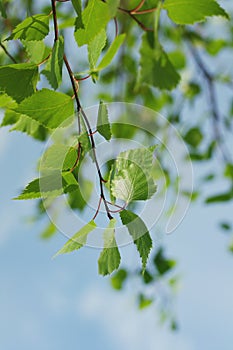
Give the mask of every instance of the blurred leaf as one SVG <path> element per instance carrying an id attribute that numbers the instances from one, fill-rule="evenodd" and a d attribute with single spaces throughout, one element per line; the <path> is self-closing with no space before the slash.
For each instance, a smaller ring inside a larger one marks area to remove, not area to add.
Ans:
<path id="1" fill-rule="evenodd" d="M 203 139 L 203 136 L 199 128 L 195 127 L 188 131 L 184 137 L 184 140 L 190 145 L 195 148 L 199 146 Z"/>
<path id="2" fill-rule="evenodd" d="M 119 269 L 111 278 L 111 284 L 114 289 L 118 290 L 122 290 L 124 283 L 126 280 L 128 275 L 126 270 L 124 269 Z"/>
<path id="3" fill-rule="evenodd" d="M 153 299 L 149 298 L 147 298 L 144 294 L 140 294 L 139 296 L 138 305 L 139 309 L 141 310 L 146 308 L 152 304 L 153 303 Z"/>
<path id="4" fill-rule="evenodd" d="M 163 275 L 168 272 L 175 267 L 176 263 L 176 261 L 174 260 L 170 260 L 165 257 L 164 254 L 163 248 L 160 248 L 156 254 L 153 261 L 160 275 Z"/>

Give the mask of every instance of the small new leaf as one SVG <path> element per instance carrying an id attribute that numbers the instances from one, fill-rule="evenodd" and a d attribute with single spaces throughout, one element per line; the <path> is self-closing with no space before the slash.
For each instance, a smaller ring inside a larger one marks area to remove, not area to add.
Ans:
<path id="1" fill-rule="evenodd" d="M 73 237 L 69 239 L 65 245 L 54 255 L 54 257 L 58 256 L 58 255 L 72 252 L 76 250 L 78 250 L 86 244 L 88 234 L 96 228 L 96 225 L 94 221 L 93 220 L 91 221 L 80 229 Z"/>
<path id="2" fill-rule="evenodd" d="M 98 34 L 88 45 L 88 58 L 90 66 L 90 70 L 91 70 L 95 69 L 96 65 L 96 64 L 101 53 L 106 44 L 106 40 L 107 38 L 105 29 L 102 29 Z"/>
<path id="3" fill-rule="evenodd" d="M 105 68 L 109 65 L 120 48 L 123 43 L 125 39 L 125 34 L 120 34 L 122 35 L 117 36 L 114 40 L 99 64 L 96 69 L 96 71 L 99 71 Z"/>
<path id="4" fill-rule="evenodd" d="M 60 37 L 55 43 L 53 48 L 52 53 L 47 63 L 45 69 L 41 72 L 45 75 L 49 82 L 52 87 L 56 90 L 59 86 L 61 84 L 62 78 L 63 57 L 64 51 L 64 41 L 63 37 Z"/>
<path id="5" fill-rule="evenodd" d="M 121 220 L 124 226 L 125 225 L 126 225 L 129 232 L 133 239 L 141 258 L 142 262 L 142 271 L 144 272 L 146 268 L 147 261 L 152 247 L 152 240 L 145 224 L 141 218 L 134 213 L 130 211 L 126 210 L 123 210 L 120 214 Z"/>
<path id="6" fill-rule="evenodd" d="M 98 262 L 99 270 L 99 274 L 103 275 L 103 276 L 111 274 L 114 270 L 118 269 L 121 259 L 120 255 L 115 238 L 115 230 L 116 220 L 112 219 L 109 224 L 108 228 L 104 231 L 104 248 L 100 255 Z"/>
<path id="7" fill-rule="evenodd" d="M 109 121 L 108 116 L 108 112 L 107 105 L 100 101 L 98 113 L 97 125 L 97 129 L 100 134 L 108 141 L 110 140 L 112 135 Z"/>

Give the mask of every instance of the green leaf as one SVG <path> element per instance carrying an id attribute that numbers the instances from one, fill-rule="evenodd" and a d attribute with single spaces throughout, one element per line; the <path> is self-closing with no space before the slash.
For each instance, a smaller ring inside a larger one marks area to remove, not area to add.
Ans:
<path id="1" fill-rule="evenodd" d="M 129 232 L 133 239 L 141 258 L 142 262 L 142 268 L 143 272 L 145 271 L 147 262 L 152 246 L 152 240 L 145 224 L 141 218 L 134 213 L 130 211 L 126 210 L 123 210 L 120 214 L 121 220 L 124 226 L 125 225 L 126 225 Z"/>
<path id="2" fill-rule="evenodd" d="M 184 137 L 184 140 L 190 145 L 195 148 L 198 147 L 203 139 L 203 136 L 199 128 L 195 127 L 189 130 Z"/>
<path id="3" fill-rule="evenodd" d="M 126 34 L 122 34 L 116 37 L 107 51 L 105 55 L 102 59 L 100 63 L 96 69 L 96 71 L 99 71 L 105 68 L 109 65 L 120 48 L 123 43 L 125 39 Z"/>
<path id="4" fill-rule="evenodd" d="M 19 113 L 24 114 L 48 128 L 53 129 L 67 126 L 67 123 L 64 123 L 66 120 L 74 115 L 74 108 L 73 101 L 71 97 L 62 93 L 46 89 L 42 89 L 20 103 L 18 107 L 14 110 Z M 68 122 L 72 122 L 69 119 Z"/>
<path id="5" fill-rule="evenodd" d="M 35 138 L 36 139 L 43 141 L 45 140 L 47 135 L 47 131 L 45 127 L 44 127 L 40 124 L 34 120 L 29 117 L 25 115 L 21 115 L 13 111 L 9 111 L 9 112 L 14 113 L 19 116 L 19 118 L 17 122 L 15 124 L 10 130 L 11 131 L 17 131 L 24 132 L 29 135 Z"/>
<path id="6" fill-rule="evenodd" d="M 72 2 L 72 4 L 77 14 L 77 15 L 81 17 L 82 13 L 82 5 L 81 0 L 71 0 Z"/>
<path id="7" fill-rule="evenodd" d="M 68 202 L 71 208 L 74 209 L 78 209 L 81 211 L 82 211 L 86 208 L 87 204 L 89 201 L 90 200 L 93 189 L 93 183 L 91 182 L 92 181 L 79 179 L 79 187 L 78 189 L 69 193 Z"/>
<path id="8" fill-rule="evenodd" d="M 63 144 L 54 144 L 45 151 L 47 152 L 44 153 L 40 163 L 40 170 L 51 169 L 65 171 L 72 169 L 77 159 L 77 149 L 74 148 Z"/>
<path id="9" fill-rule="evenodd" d="M 180 76 L 179 75 L 170 61 L 167 55 L 160 44 L 155 42 L 153 33 L 144 33 L 142 40 L 142 44 L 140 50 L 140 64 L 139 79 L 138 84 L 147 84 L 158 88 L 162 90 L 171 90 L 177 86 L 180 80 Z"/>
<path id="10" fill-rule="evenodd" d="M 55 225 L 51 222 L 49 224 L 44 230 L 41 234 L 40 237 L 43 239 L 49 239 L 53 236 L 54 236 L 57 231 L 57 229 Z"/>
<path id="11" fill-rule="evenodd" d="M 107 38 L 105 29 L 102 29 L 88 45 L 88 58 L 90 66 L 90 69 L 93 70 L 96 66 L 96 64 L 101 53 L 106 44 L 106 40 Z"/>
<path id="12" fill-rule="evenodd" d="M 82 23 L 77 23 L 80 25 L 75 32 L 75 38 L 79 46 L 82 46 L 90 43 L 101 30 L 106 27 L 107 24 L 110 19 L 107 4 L 102 1 L 96 0 L 89 0 L 87 6 L 84 10 L 82 14 Z"/>
<path id="13" fill-rule="evenodd" d="M 110 17 L 112 18 L 115 17 L 116 14 L 119 6 L 120 6 L 120 0 L 107 0 L 107 3 Z"/>
<path id="14" fill-rule="evenodd" d="M 37 41 L 42 40 L 48 35 L 49 31 L 49 15 L 38 14 L 31 17 L 27 17 L 24 21 L 17 25 L 8 39 L 8 40 L 17 39 L 31 41 Z"/>
<path id="15" fill-rule="evenodd" d="M 34 180 L 28 184 L 21 194 L 17 197 L 15 199 L 19 200 L 23 200 L 40 198 L 57 197 L 69 191 L 74 190 L 78 187 L 78 183 L 76 181 L 74 177 L 71 173 L 67 174 L 61 175 L 61 173 L 57 171 L 58 172 L 50 172 L 50 174 Z"/>
<path id="16" fill-rule="evenodd" d="M 160 248 L 155 256 L 153 261 L 160 275 L 163 275 L 169 271 L 176 266 L 176 261 L 172 260 L 166 259 L 164 255 L 163 248 Z"/>
<path id="17" fill-rule="evenodd" d="M 108 141 L 110 140 L 112 135 L 108 116 L 108 112 L 107 105 L 100 101 L 98 113 L 97 125 L 97 129 L 100 134 Z"/>
<path id="18" fill-rule="evenodd" d="M 9 108 L 13 107 L 13 108 L 17 106 L 17 104 L 11 97 L 4 93 L 1 93 L 0 91 L 0 108 Z"/>
<path id="19" fill-rule="evenodd" d="M 96 225 L 94 221 L 93 220 L 84 226 L 71 238 L 66 243 L 54 256 L 55 257 L 61 254 L 69 253 L 79 249 L 85 245 L 86 243 L 88 234 L 96 228 Z"/>
<path id="20" fill-rule="evenodd" d="M 231 189 L 230 191 L 222 193 L 208 197 L 205 201 L 205 203 L 210 204 L 210 203 L 227 202 L 231 200 L 232 200 L 233 196 L 233 192 Z"/>
<path id="21" fill-rule="evenodd" d="M 148 307 L 149 306 L 153 303 L 153 299 L 149 298 L 148 299 L 145 295 L 141 294 L 139 296 L 139 304 L 138 306 L 140 310 L 142 310 Z"/>
<path id="22" fill-rule="evenodd" d="M 204 21 L 208 16 L 223 16 L 229 18 L 228 14 L 225 11 L 215 0 L 165 0 L 165 1 L 162 7 L 168 11 L 168 15 L 175 23 L 180 24 L 192 24 L 196 22 Z"/>
<path id="23" fill-rule="evenodd" d="M 3 2 L 3 0 L 0 0 L 0 12 L 3 18 L 7 18 L 7 16 L 5 6 Z"/>
<path id="24" fill-rule="evenodd" d="M 55 90 L 58 88 L 62 81 L 62 69 L 63 65 L 64 45 L 64 41 L 63 37 L 59 37 L 59 38 L 55 43 L 53 48 L 52 53 L 47 63 L 45 68 L 42 72 L 46 77 L 48 80 L 50 84 Z"/>
<path id="25" fill-rule="evenodd" d="M 33 94 L 36 90 L 36 86 L 38 79 L 38 67 L 33 64 L 19 63 L 21 64 L 13 64 L 0 67 L 0 90 L 5 92 L 5 93 L 13 98 L 16 102 L 20 102 L 27 97 Z"/>
<path id="26" fill-rule="evenodd" d="M 121 259 L 120 255 L 115 238 L 115 231 L 116 219 L 111 219 L 108 228 L 105 230 L 104 235 L 104 248 L 101 253 L 98 262 L 99 270 L 99 274 L 103 275 L 104 276 L 110 274 L 119 267 Z"/>
<path id="27" fill-rule="evenodd" d="M 112 195 L 116 198 L 122 199 L 127 203 L 136 200 L 146 200 L 152 197 L 152 196 L 156 191 L 156 186 L 151 176 L 152 167 L 153 159 L 153 152 L 155 147 L 147 149 L 136 149 L 123 152 L 117 157 L 114 176 L 111 182 L 111 189 Z"/>
<path id="28" fill-rule="evenodd" d="M 124 282 L 126 281 L 128 275 L 126 270 L 124 269 L 119 269 L 111 278 L 111 283 L 112 287 L 116 290 L 122 290 Z"/>
<path id="29" fill-rule="evenodd" d="M 27 56 L 28 56 L 31 63 L 39 64 L 45 60 L 49 55 L 51 52 L 51 48 L 47 47 L 43 41 L 24 41 L 23 39 L 23 44 L 26 50 Z"/>

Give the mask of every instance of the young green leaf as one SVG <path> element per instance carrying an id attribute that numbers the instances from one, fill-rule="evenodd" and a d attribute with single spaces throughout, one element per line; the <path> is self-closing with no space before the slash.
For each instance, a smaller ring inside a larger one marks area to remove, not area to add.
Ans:
<path id="1" fill-rule="evenodd" d="M 151 176 L 152 165 L 153 159 L 153 151 L 155 147 L 147 149 L 136 149 L 123 152 L 117 157 L 115 168 L 115 173 L 113 178 L 111 182 L 111 192 L 114 197 L 121 199 L 128 203 L 135 200 L 146 200 L 150 198 L 156 191 L 156 186 Z"/>
<path id="2" fill-rule="evenodd" d="M 102 29 L 88 45 L 88 57 L 90 68 L 92 71 L 96 66 L 96 64 L 101 53 L 106 44 L 106 42 L 107 38 L 105 29 Z"/>
<path id="3" fill-rule="evenodd" d="M 17 39 L 31 41 L 37 41 L 42 40 L 48 35 L 49 31 L 49 15 L 38 14 L 31 17 L 27 17 L 24 21 L 17 25 L 8 39 L 8 40 Z"/>
<path id="4" fill-rule="evenodd" d="M 54 144 L 45 151 L 47 152 L 44 153 L 40 163 L 40 170 L 51 169 L 65 171 L 72 169 L 77 159 L 77 149 L 74 148 L 63 144 Z"/>
<path id="5" fill-rule="evenodd" d="M 77 189 L 78 185 L 74 177 L 71 173 L 61 175 L 61 173 L 57 171 L 49 172 L 48 175 L 42 177 L 34 180 L 28 184 L 21 194 L 17 197 L 15 199 L 19 200 L 23 200 L 40 198 L 57 197 L 69 191 L 73 191 L 73 190 Z"/>
<path id="6" fill-rule="evenodd" d="M 107 105 L 100 101 L 98 113 L 97 125 L 97 129 L 100 134 L 108 141 L 111 139 L 111 130 L 109 121 L 108 116 L 108 112 Z"/>
<path id="7" fill-rule="evenodd" d="M 16 122 L 14 126 L 9 130 L 12 131 L 17 131 L 24 132 L 29 135 L 36 139 L 43 141 L 46 139 L 47 133 L 47 129 L 43 126 L 34 120 L 29 117 L 25 115 L 21 115 L 12 111 L 8 111 L 11 112 L 6 115 L 11 115 L 9 114 L 14 113 L 19 116 L 19 118 Z"/>
<path id="8" fill-rule="evenodd" d="M 36 85 L 39 77 L 38 72 L 38 67 L 34 64 L 19 63 L 21 64 L 13 64 L 2 66 L 0 68 L 0 90 L 5 92 L 5 93 L 13 98 L 16 102 L 20 102 L 27 97 L 33 94 L 36 90 Z"/>
<path id="9" fill-rule="evenodd" d="M 123 210 L 120 214 L 121 220 L 124 226 L 125 225 L 126 225 L 129 232 L 133 239 L 141 258 L 142 262 L 142 268 L 143 272 L 145 271 L 147 262 L 152 246 L 152 240 L 145 224 L 141 218 L 134 213 L 130 211 L 126 210 Z"/>
<path id="10" fill-rule="evenodd" d="M 27 55 L 31 63 L 39 64 L 45 60 L 49 56 L 51 52 L 51 48 L 47 47 L 44 42 L 45 41 L 28 41 L 22 40 L 24 46 L 26 50 Z"/>
<path id="11" fill-rule="evenodd" d="M 120 34 L 122 35 L 117 36 L 114 40 L 99 64 L 96 69 L 96 71 L 99 71 L 105 68 L 109 65 L 120 48 L 123 43 L 123 42 L 125 39 L 125 34 Z"/>
<path id="12" fill-rule="evenodd" d="M 116 14 L 119 6 L 120 6 L 120 0 L 108 0 L 107 3 L 110 17 L 112 18 L 115 17 Z"/>
<path id="13" fill-rule="evenodd" d="M 104 232 L 104 248 L 101 253 L 98 262 L 99 270 L 99 274 L 100 274 L 104 276 L 110 274 L 119 267 L 121 259 L 120 255 L 115 238 L 115 231 L 116 219 L 111 219 L 108 227 Z"/>
<path id="14" fill-rule="evenodd" d="M 208 16 L 221 16 L 229 18 L 228 14 L 225 11 L 215 0 L 164 0 L 163 8 L 168 11 L 168 15 L 175 23 L 180 24 L 192 24 L 196 22 L 204 21 Z"/>
<path id="15" fill-rule="evenodd" d="M 148 84 L 152 86 L 156 87 L 160 89 L 171 90 L 176 87 L 180 80 L 180 76 L 179 75 L 170 61 L 167 55 L 159 43 L 155 44 L 153 33 L 144 33 L 142 40 L 142 44 L 140 50 L 141 57 L 140 60 L 139 83 L 142 84 Z"/>
<path id="16" fill-rule="evenodd" d="M 46 89 L 42 89 L 20 103 L 18 107 L 14 110 L 19 113 L 24 114 L 48 128 L 53 129 L 67 126 L 67 123 L 63 123 L 68 119 L 68 123 L 72 122 L 71 118 L 74 114 L 74 108 L 73 101 L 71 97 L 65 94 Z"/>
<path id="17" fill-rule="evenodd" d="M 108 11 L 108 7 L 106 3 L 102 1 L 96 0 L 89 0 L 87 6 L 84 10 L 82 14 L 82 23 L 77 22 L 79 26 L 75 32 L 75 38 L 79 46 L 82 46 L 86 44 L 89 44 L 102 29 L 105 28 L 110 18 Z"/>
<path id="18" fill-rule="evenodd" d="M 88 234 L 96 228 L 96 225 L 94 221 L 93 220 L 84 226 L 71 238 L 66 243 L 54 256 L 55 257 L 61 254 L 69 253 L 79 249 L 85 245 L 86 243 Z"/>
<path id="19" fill-rule="evenodd" d="M 59 86 L 61 84 L 62 78 L 63 57 L 64 53 L 64 41 L 63 37 L 59 37 L 59 38 L 55 43 L 53 48 L 52 53 L 47 63 L 45 69 L 41 72 L 45 75 L 49 82 L 52 87 L 56 90 Z"/>

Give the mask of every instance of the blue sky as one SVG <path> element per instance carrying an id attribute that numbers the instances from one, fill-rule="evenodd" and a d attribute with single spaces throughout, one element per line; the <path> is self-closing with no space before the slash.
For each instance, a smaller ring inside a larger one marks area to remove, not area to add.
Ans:
<path id="1" fill-rule="evenodd" d="M 0 293 L 0 348 L 5 350 L 54 349 L 58 350 L 66 348 L 78 347 L 88 349 L 99 348 L 109 350 L 133 348 L 137 350 L 144 348 L 149 350 L 157 347 L 164 350 L 189 350 L 205 348 L 231 350 L 233 338 L 232 328 L 233 318 L 233 256 L 227 252 L 228 238 L 217 229 L 217 222 L 232 214 L 232 205 L 205 207 L 199 203 L 191 206 L 183 222 L 174 233 L 165 238 L 167 253 L 177 258 L 181 284 L 175 304 L 175 309 L 181 329 L 172 335 L 166 328 L 158 325 L 155 307 L 141 312 L 136 310 L 132 284 L 124 293 L 118 293 L 111 290 L 107 281 L 97 275 L 97 264 L 98 250 L 86 248 L 75 254 L 60 257 L 52 260 L 51 257 L 64 242 L 64 236 L 58 235 L 49 242 L 41 241 L 38 236 L 42 225 L 36 227 L 26 222 L 26 218 L 33 213 L 34 206 L 32 201 L 19 202 L 10 200 L 34 175 L 35 161 L 42 152 L 42 145 L 26 136 L 15 132 L 8 134 L 6 129 L 0 129 L 0 165 L 2 170 L 0 213 L 1 226 L 0 241 L 1 288 Z M 121 250 L 135 263 L 139 263 L 137 256 L 129 246 Z"/>

